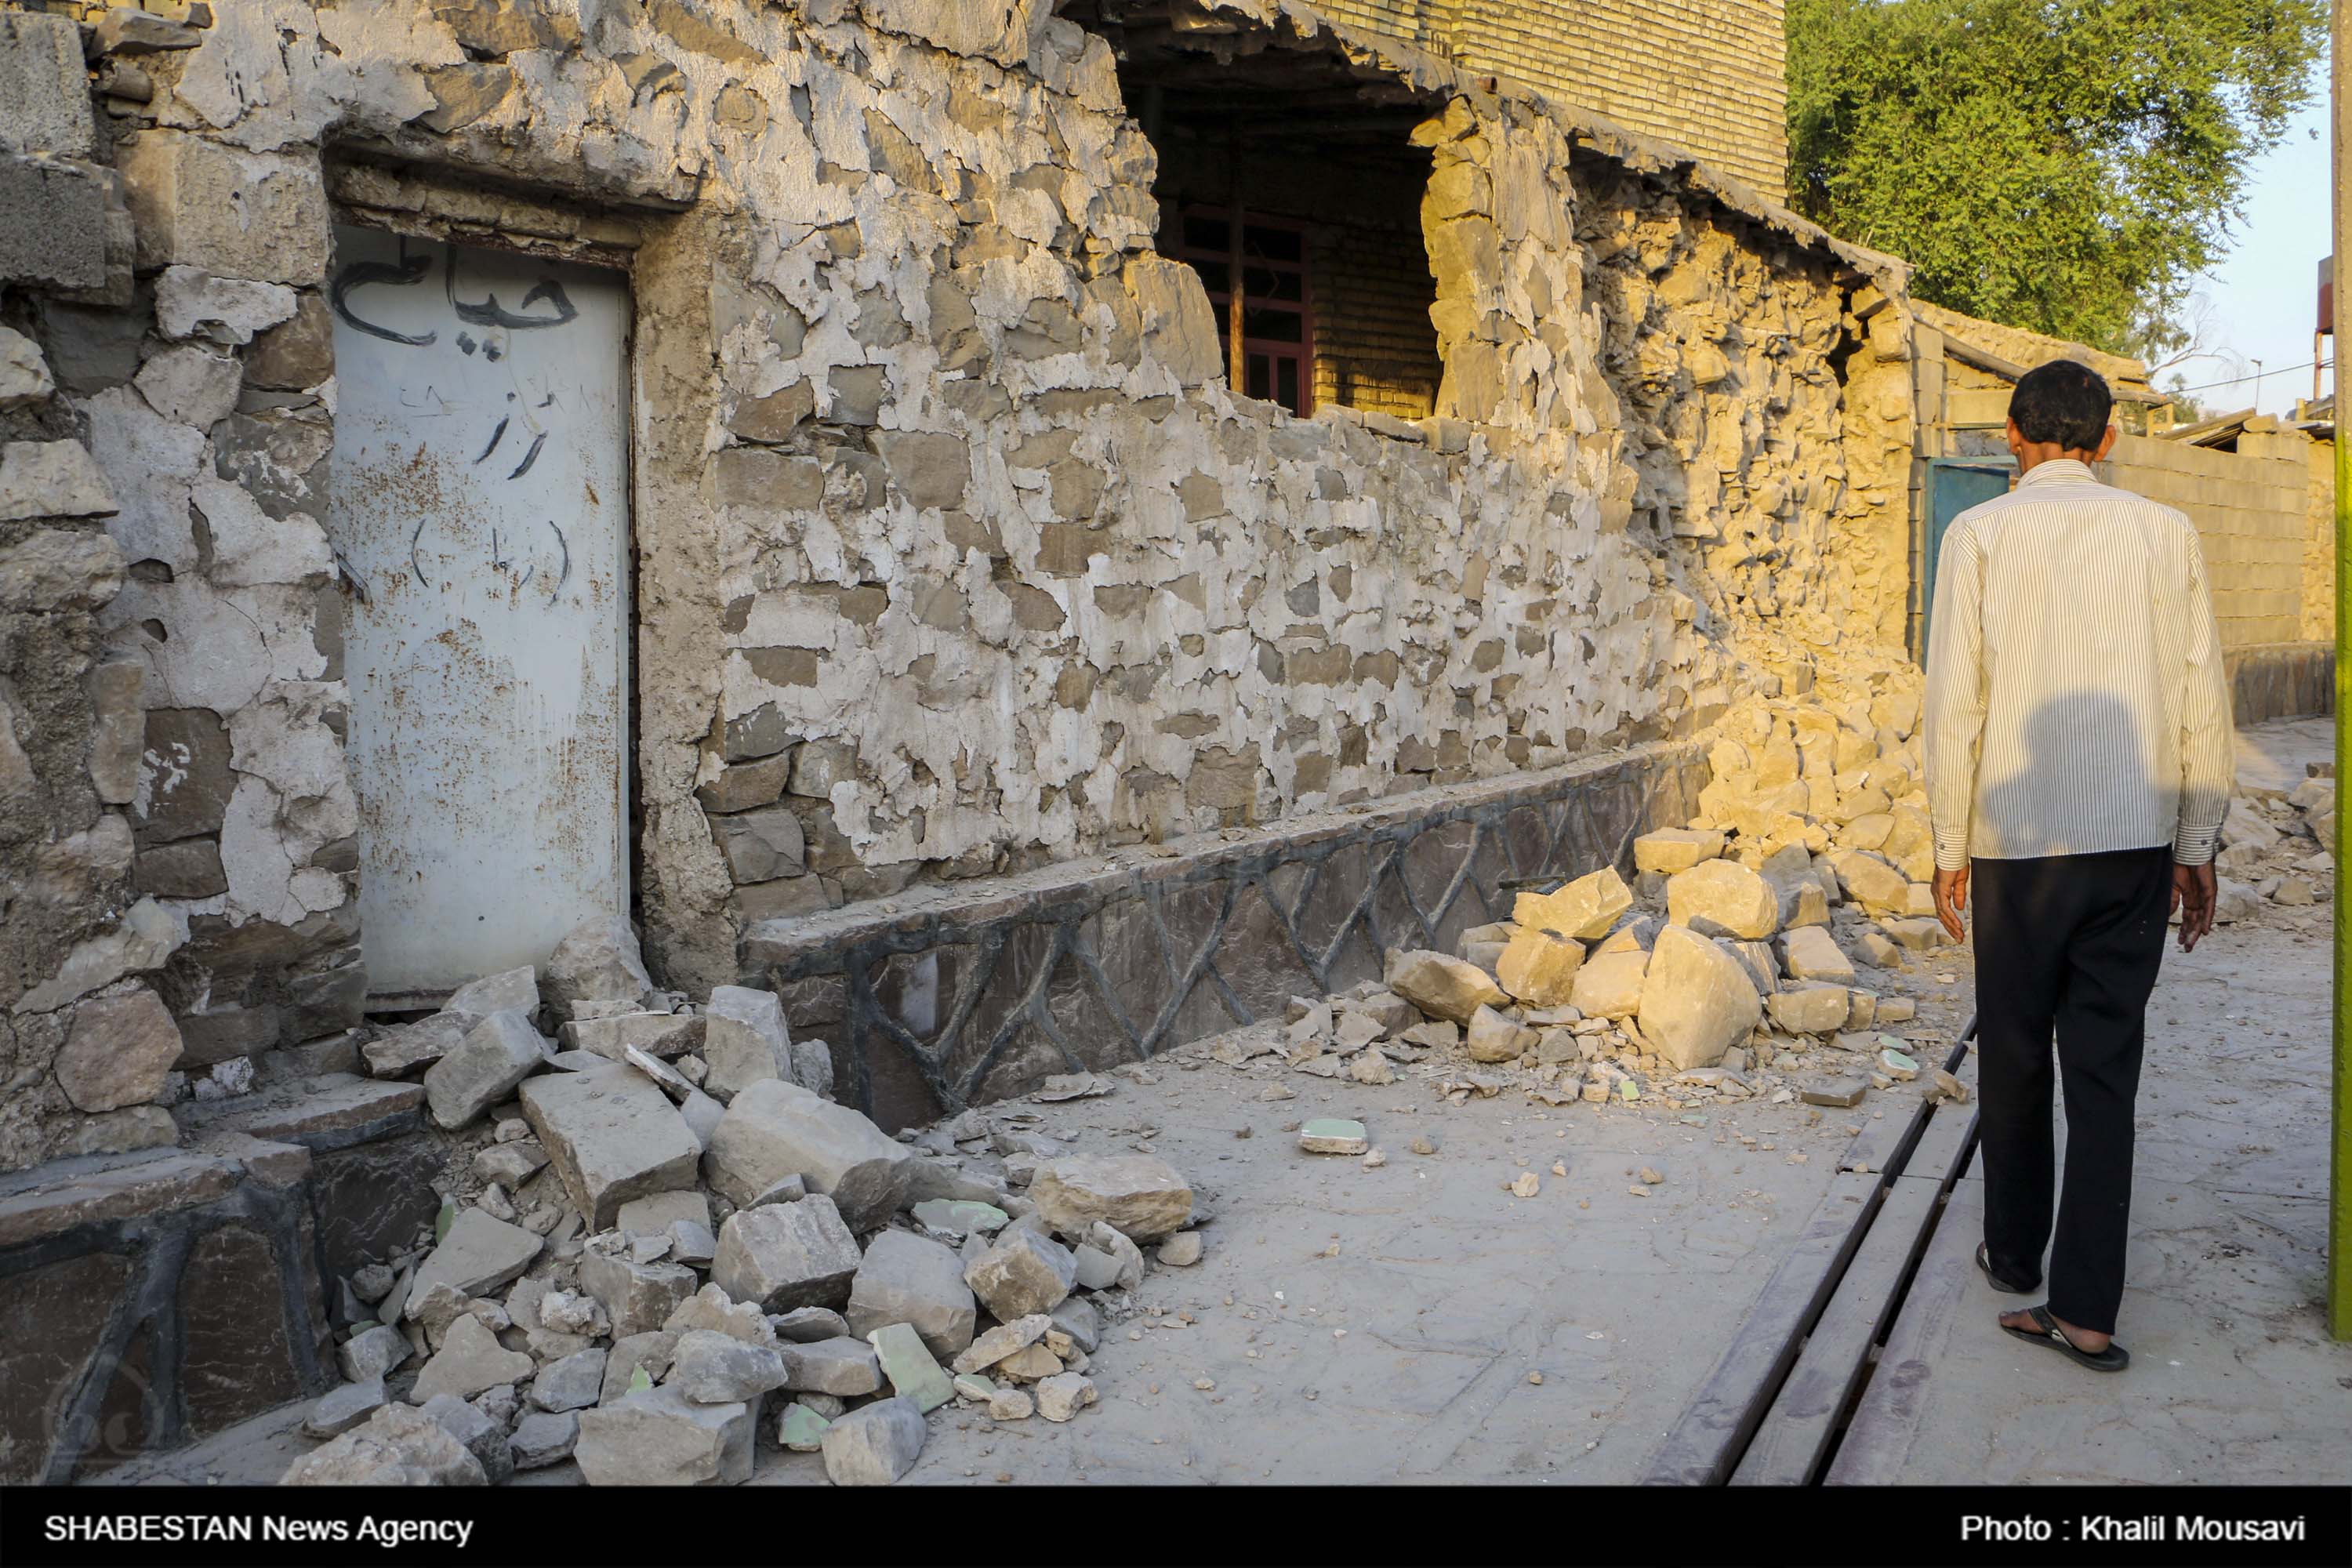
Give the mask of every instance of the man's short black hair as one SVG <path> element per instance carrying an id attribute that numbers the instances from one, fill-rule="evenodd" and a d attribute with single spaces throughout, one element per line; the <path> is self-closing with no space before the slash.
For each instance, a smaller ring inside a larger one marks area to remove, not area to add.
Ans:
<path id="1" fill-rule="evenodd" d="M 2008 414 L 2027 443 L 2054 443 L 2067 450 L 2096 450 L 2108 426 L 2114 401 L 2109 386 L 2095 371 L 2077 362 L 2059 358 L 2029 371 L 2016 382 Z"/>

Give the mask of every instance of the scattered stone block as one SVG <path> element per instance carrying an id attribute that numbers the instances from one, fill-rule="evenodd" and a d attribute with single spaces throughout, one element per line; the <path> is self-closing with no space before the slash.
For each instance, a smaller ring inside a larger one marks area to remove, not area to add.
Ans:
<path id="1" fill-rule="evenodd" d="M 593 1229 L 612 1228 L 624 1205 L 637 1197 L 694 1186 L 702 1153 L 702 1145 L 660 1089 L 641 1075 L 620 1066 L 582 1073 L 546 1073 L 526 1079 L 520 1088 L 523 1110 L 577 1208 Z"/>
<path id="2" fill-rule="evenodd" d="M 1514 901 L 1513 919 L 1517 925 L 1550 931 L 1561 936 L 1580 941 L 1595 941 L 1606 935 L 1618 918 L 1633 907 L 1633 896 L 1614 868 L 1605 868 L 1570 882 L 1549 894 L 1520 893 Z"/>
<path id="3" fill-rule="evenodd" d="M 1939 921 L 1932 919 L 1889 919 L 1880 921 L 1886 935 L 1900 946 L 1914 951 L 1928 951 L 1945 944 L 1947 936 Z"/>
<path id="4" fill-rule="evenodd" d="M 1361 1155 L 1370 1149 L 1369 1135 L 1362 1122 L 1349 1119 L 1325 1118 L 1307 1121 L 1301 1126 L 1297 1136 L 1300 1149 L 1306 1152 Z"/>
<path id="5" fill-rule="evenodd" d="M 822 1435 L 821 1449 L 828 1477 L 835 1486 L 888 1485 L 904 1476 L 919 1459 L 928 1431 L 922 1413 L 912 1400 L 894 1398 L 875 1403 L 835 1420 Z"/>
<path id="6" fill-rule="evenodd" d="M 952 1398 L 952 1384 L 911 1325 L 893 1322 L 867 1334 L 882 1373 L 898 1397 L 913 1400 L 920 1410 L 926 1413 Z"/>
<path id="7" fill-rule="evenodd" d="M 1034 1387 L 1037 1414 L 1058 1424 L 1072 1419 L 1080 1408 L 1096 1402 L 1097 1395 L 1093 1381 L 1075 1372 L 1066 1372 L 1040 1379 Z"/>
<path id="8" fill-rule="evenodd" d="M 1505 1006 L 1510 1000 L 1488 972 L 1475 964 L 1429 949 L 1391 953 L 1384 971 L 1384 984 L 1424 1013 L 1465 1025 L 1479 1005 Z"/>
<path id="9" fill-rule="evenodd" d="M 694 1271 L 677 1263 L 659 1261 L 641 1263 L 625 1255 L 593 1252 L 583 1253 L 579 1267 L 580 1284 L 604 1307 L 616 1339 L 644 1334 L 661 1329 L 678 1306 L 693 1297 L 698 1285 Z"/>
<path id="10" fill-rule="evenodd" d="M 797 1203 L 740 1210 L 721 1226 L 711 1278 L 733 1300 L 757 1302 L 764 1312 L 779 1312 L 807 1306 L 841 1307 L 847 1302 L 852 1280 L 862 1260 L 854 1237 L 831 1198 L 814 1194 Z"/>
<path id="11" fill-rule="evenodd" d="M 1762 1016 L 1762 1000 L 1742 964 L 1714 940 L 1682 927 L 1669 926 L 1660 931 L 1652 954 L 1637 1024 L 1643 1036 L 1654 1046 L 1660 1058 L 1675 1071 L 1717 1064 L 1727 1049 L 1742 1042 Z"/>
<path id="12" fill-rule="evenodd" d="M 559 1413 L 579 1409 L 597 1403 L 602 1394 L 608 1355 L 606 1349 L 591 1347 L 562 1357 L 540 1369 L 530 1392 L 530 1403 L 541 1411 Z"/>
<path id="13" fill-rule="evenodd" d="M 771 991 L 726 984 L 713 989 L 706 1012 L 707 1023 L 703 1055 L 709 1072 L 702 1087 L 723 1103 L 751 1083 L 770 1079 L 792 1079 L 792 1044 L 779 997 Z"/>
<path id="14" fill-rule="evenodd" d="M 913 1157 L 908 1148 L 885 1135 L 861 1114 L 782 1079 L 754 1081 L 735 1096 L 709 1142 L 705 1169 L 712 1187 L 730 1201 L 744 1206 L 780 1178 L 801 1175 L 812 1194 L 829 1195 L 852 1230 L 862 1232 L 878 1227 L 903 1203 Z"/>
<path id="15" fill-rule="evenodd" d="M 1152 1155 L 1137 1153 L 1110 1156 L 1066 1155 L 1039 1164 L 1028 1188 L 1028 1195 L 1048 1227 L 1063 1235 L 1076 1237 L 1096 1221 L 1105 1222 L 1137 1243 L 1152 1241 L 1183 1227 L 1192 1218 L 1193 1194 L 1188 1181 L 1168 1163 Z"/>
<path id="16" fill-rule="evenodd" d="M 1633 841 L 1635 864 L 1638 871 L 1670 875 L 1689 869 L 1704 861 L 1714 859 L 1723 853 L 1726 840 L 1721 831 L 1710 829 L 1670 828 L 1639 836 Z"/>
<path id="17" fill-rule="evenodd" d="M 846 1319 L 840 1313 L 824 1308 L 806 1307 L 771 1316 L 769 1321 L 774 1333 L 782 1340 L 802 1342 L 814 1342 L 848 1335 L 850 1331 Z"/>
<path id="18" fill-rule="evenodd" d="M 1538 1039 L 1534 1031 L 1527 1029 L 1487 1006 L 1481 1006 L 1472 1016 L 1465 1031 L 1464 1045 L 1472 1060 L 1486 1064 L 1514 1061 L 1525 1052 L 1534 1049 Z"/>
<path id="19" fill-rule="evenodd" d="M 1581 943 L 1538 929 L 1520 927 L 1504 949 L 1495 970 L 1499 984 L 1510 996 L 1531 1007 L 1552 1007 L 1570 1003 L 1574 982 L 1586 956 Z"/>
<path id="20" fill-rule="evenodd" d="M 1076 1279 L 1076 1260 L 1068 1249 L 1029 1228 L 1011 1227 L 965 1268 L 962 1277 L 982 1305 L 1003 1323 L 1032 1314 L 1045 1313 L 1067 1296 Z"/>
<path id="21" fill-rule="evenodd" d="M 830 1421 L 805 1405 L 796 1401 L 787 1405 L 779 1420 L 778 1441 L 788 1451 L 807 1453 L 820 1451 L 824 1433 L 830 1427 Z"/>
<path id="22" fill-rule="evenodd" d="M 1160 1245 L 1157 1253 L 1158 1261 L 1167 1267 L 1183 1268 L 1197 1265 L 1203 1255 L 1204 1249 L 1202 1239 L 1198 1232 L 1187 1231 L 1167 1237 Z"/>
<path id="23" fill-rule="evenodd" d="M 573 1457 L 589 1485 L 736 1485 L 751 1479 L 756 1426 L 753 1405 L 745 1403 L 696 1404 L 672 1384 L 626 1394 L 615 1402 L 581 1412 Z"/>
<path id="24" fill-rule="evenodd" d="M 497 1386 L 510 1385 L 531 1375 L 537 1364 L 527 1352 L 509 1351 L 499 1344 L 492 1330 L 475 1315 L 467 1313 L 452 1320 L 439 1349 L 420 1371 L 411 1398 L 425 1401 L 439 1394 L 450 1394 L 462 1400 Z"/>
<path id="25" fill-rule="evenodd" d="M 1776 993 L 1766 999 L 1767 1011 L 1775 1026 L 1790 1034 L 1826 1036 L 1846 1026 L 1851 1014 L 1849 993 L 1843 987 L 1825 984 L 1804 984 Z"/>
<path id="26" fill-rule="evenodd" d="M 286 1486 L 480 1486 L 488 1483 L 481 1463 L 450 1433 L 418 1407 L 393 1402 L 377 1409 L 365 1423 L 294 1461 L 279 1480 Z"/>
<path id="27" fill-rule="evenodd" d="M 1853 965 L 1826 928 L 1810 925 L 1788 931 L 1782 940 L 1783 964 L 1788 974 L 1794 980 L 1828 982 L 1851 987 L 1855 976 Z"/>
<path id="28" fill-rule="evenodd" d="M 436 1060 L 423 1077 L 427 1104 L 437 1124 L 446 1131 L 464 1127 L 494 1105 L 506 1100 L 522 1081 L 544 1064 L 548 1054 L 542 1040 L 521 1011 L 506 1011 L 488 1016 L 467 1031 L 457 1047 Z"/>
<path id="29" fill-rule="evenodd" d="M 1801 1099 L 1805 1103 L 1835 1108 L 1850 1108 L 1859 1104 L 1869 1088 L 1868 1079 L 1858 1077 L 1843 1077 L 1804 1088 L 1801 1091 Z"/>
<path id="30" fill-rule="evenodd" d="M 1669 921 L 1706 935 L 1746 941 L 1767 939 L 1779 929 L 1780 900 L 1772 886 L 1756 871 L 1735 861 L 1718 858 L 1706 861 L 1668 879 L 1666 894 Z"/>
<path id="31" fill-rule="evenodd" d="M 1612 952 L 1596 951 L 1580 968 L 1570 993 L 1570 1003 L 1587 1018 L 1615 1019 L 1638 1015 L 1652 955 L 1638 947 Z"/>
<path id="32" fill-rule="evenodd" d="M 572 1457 L 578 1433 L 579 1418 L 575 1413 L 535 1412 L 523 1417 L 510 1436 L 509 1443 L 514 1468 L 519 1471 L 544 1468 Z"/>
<path id="33" fill-rule="evenodd" d="M 455 1395 L 444 1392 L 425 1398 L 421 1409 L 472 1454 L 483 1469 L 486 1484 L 497 1486 L 509 1479 L 515 1468 L 505 1421 Z"/>
<path id="34" fill-rule="evenodd" d="M 974 1292 L 965 1282 L 963 1265 L 955 1253 L 943 1244 L 903 1231 L 887 1230 L 876 1235 L 853 1278 L 846 1313 L 851 1331 L 862 1336 L 892 1323 L 910 1324 L 934 1356 L 951 1359 L 971 1344 L 977 1322 Z"/>
<path id="35" fill-rule="evenodd" d="M 877 1392 L 881 1387 L 882 1373 L 875 1347 L 863 1339 L 842 1337 L 806 1342 L 793 1342 L 780 1346 L 786 1364 L 786 1388 L 843 1397 L 856 1397 Z"/>
<path id="36" fill-rule="evenodd" d="M 362 1380 L 345 1383 L 320 1398 L 301 1425 L 304 1435 L 320 1439 L 335 1437 L 364 1423 L 385 1404 L 387 1397 L 381 1374 Z"/>
<path id="37" fill-rule="evenodd" d="M 1034 1313 L 995 1326 L 976 1337 L 966 1349 L 952 1359 L 951 1369 L 957 1373 L 977 1373 L 986 1370 L 1016 1352 L 1041 1339 L 1049 1328 L 1055 1327 L 1055 1318 L 1045 1313 Z"/>
<path id="38" fill-rule="evenodd" d="M 415 1318 L 423 1300 L 436 1283 L 446 1283 L 464 1298 L 486 1297 L 520 1276 L 543 1248 L 542 1239 L 527 1229 L 499 1220 L 477 1207 L 457 1213 L 445 1236 L 419 1267 L 412 1279 L 406 1303 L 406 1315 Z"/>
<path id="39" fill-rule="evenodd" d="M 779 1347 L 749 1343 L 730 1334 L 696 1328 L 679 1334 L 666 1385 L 677 1387 L 688 1399 L 698 1405 L 723 1405 L 740 1402 L 756 1402 L 762 1394 L 785 1385 L 788 1368 Z"/>
<path id="40" fill-rule="evenodd" d="M 645 1006 L 656 991 L 645 966 L 637 937 L 631 923 L 621 915 L 593 918 L 572 930 L 557 945 L 548 962 L 541 990 L 545 1001 L 562 1016 L 569 1016 L 574 1003 L 584 1001 L 625 1001 Z"/>

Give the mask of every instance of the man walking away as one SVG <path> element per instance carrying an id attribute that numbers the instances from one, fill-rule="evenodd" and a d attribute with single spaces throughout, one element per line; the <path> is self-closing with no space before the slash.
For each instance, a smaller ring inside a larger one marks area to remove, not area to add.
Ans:
<path id="1" fill-rule="evenodd" d="M 2109 388 L 2085 365 L 2059 360 L 2023 374 L 2012 394 L 2006 436 L 2021 474 L 2012 492 L 1960 514 L 1939 554 L 1928 664 L 1926 764 L 1937 854 L 1934 901 L 1945 930 L 1958 942 L 1973 883 L 1986 1229 L 1976 1262 L 1996 1289 L 2023 1295 L 2039 1288 L 2045 1244 L 2051 1244 L 2047 1304 L 2001 1314 L 2000 1327 L 2098 1371 L 2121 1371 L 2130 1358 L 2113 1340 L 2126 1272 L 2136 1097 L 2144 1046 L 2145 1007 L 2158 973 L 2168 911 L 2178 908 L 2184 952 L 2210 929 L 2217 890 L 2211 862 L 2233 775 L 2228 701 L 2199 537 L 2182 513 L 2098 481 L 2090 469 L 2114 445 Z M 2068 1122 L 2066 1158 L 2053 1244 L 2053 1035 Z"/>

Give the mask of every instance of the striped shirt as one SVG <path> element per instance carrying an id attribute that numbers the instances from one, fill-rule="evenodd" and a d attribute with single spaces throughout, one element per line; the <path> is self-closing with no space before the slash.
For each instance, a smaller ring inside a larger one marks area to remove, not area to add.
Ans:
<path id="1" fill-rule="evenodd" d="M 2198 865 L 2211 859 L 2232 784 L 2231 718 L 2199 535 L 2182 512 L 2097 481 L 2086 464 L 2063 458 L 2035 465 L 2009 494 L 1967 510 L 1950 526 L 1938 558 L 1927 671 L 1925 761 L 1937 867 L 1958 869 L 1972 857 L 2008 859 L 2171 846 L 2178 864 Z"/>

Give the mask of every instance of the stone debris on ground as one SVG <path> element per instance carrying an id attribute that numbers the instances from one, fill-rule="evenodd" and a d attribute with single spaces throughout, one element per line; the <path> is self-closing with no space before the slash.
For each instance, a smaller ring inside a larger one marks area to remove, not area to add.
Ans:
<path id="1" fill-rule="evenodd" d="M 596 920 L 565 939 L 544 973 L 517 970 L 463 987 L 442 1014 L 392 1028 L 362 1056 L 380 1077 L 424 1077 L 427 1110 L 458 1146 L 442 1213 L 408 1250 L 366 1263 L 341 1283 L 337 1362 L 347 1381 L 311 1406 L 301 1431 L 323 1442 L 286 1472 L 289 1483 L 485 1484 L 571 1462 L 589 1485 L 734 1485 L 749 1479 L 760 1445 L 805 1455 L 836 1485 L 889 1484 L 919 1461 L 929 1414 L 947 1406 L 997 1421 L 1073 1422 L 1098 1395 L 1085 1370 L 1107 1320 L 1129 1317 L 1150 1268 L 1191 1268 L 1204 1256 L 1192 1184 L 1156 1155 L 1123 1151 L 1080 1152 L 1031 1129 L 1034 1111 L 995 1106 L 893 1138 L 831 1097 L 830 1053 L 821 1041 L 794 1041 L 772 992 L 725 985 L 701 1007 L 652 986 L 627 921 Z M 1048 1105 L 1117 1093 L 1116 1077 L 1084 1072 L 1051 1079 L 1030 1101 Z M 1422 1015 L 1398 1003 L 1384 1015 L 1356 1007 L 1349 1028 L 1364 1047 Z"/>
<path id="2" fill-rule="evenodd" d="M 736 1484 L 762 1444 L 844 1484 L 888 1484 L 920 1461 L 928 1418 L 1063 1424 L 1098 1399 L 1087 1368 L 1110 1323 L 1138 1318 L 1146 1279 L 1202 1262 L 1204 1210 L 1191 1181 L 1140 1147 L 1074 1149 L 1015 1100 L 891 1136 L 832 1098 L 831 1055 L 822 1041 L 794 1040 L 771 993 L 723 986 L 702 1006 L 652 986 L 625 922 L 595 921 L 567 941 L 543 975 L 518 970 L 467 986 L 442 1013 L 382 1032 L 362 1053 L 378 1077 L 425 1078 L 427 1110 L 462 1148 L 438 1224 L 341 1281 L 337 1361 L 348 1383 L 319 1402 L 303 1430 L 322 1441 L 286 1479 L 466 1484 L 572 1462 L 589 1484 Z M 1720 721 L 1696 819 L 1632 840 L 1630 882 L 1615 868 L 1515 891 L 1507 918 L 1451 933 L 1454 950 L 1390 949 L 1381 976 L 1184 1051 L 1176 1065 L 1239 1074 L 1257 1102 L 1307 1099 L 1291 1131 L 1302 1153 L 1350 1155 L 1367 1173 L 1387 1164 L 1381 1131 L 1425 1160 L 1443 1146 L 1434 1131 L 1381 1127 L 1349 1094 L 1421 1092 L 1445 1105 L 1511 1093 L 1535 1105 L 1706 1123 L 1709 1109 L 1748 1102 L 1864 1113 L 1873 1095 L 1966 1100 L 1969 1089 L 1946 1067 L 1952 1037 L 1920 1024 L 1920 997 L 1958 979 L 1931 966 L 1944 938 L 1925 892 L 1934 869 L 1918 756 L 1916 674 L 1860 695 L 1745 700 Z M 2314 779 L 2292 792 L 2242 792 L 2223 827 L 2221 920 L 2324 897 L 2332 886 L 2333 779 Z M 1580 1202 L 1568 1160 L 1504 1170 L 1505 1201 Z M 1024 1102 L 1045 1107 L 1117 1095 L 1121 1070 L 1055 1077 Z M 1647 1197 L 1665 1178 L 1645 1166 L 1627 1192 Z"/>

